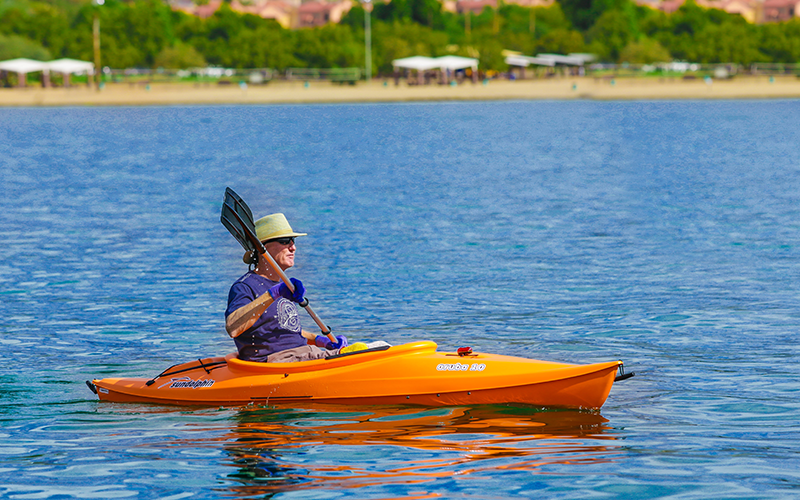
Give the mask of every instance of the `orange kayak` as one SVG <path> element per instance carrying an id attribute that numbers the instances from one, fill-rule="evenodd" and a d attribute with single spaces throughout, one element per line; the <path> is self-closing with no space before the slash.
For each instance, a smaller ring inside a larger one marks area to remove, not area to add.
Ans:
<path id="1" fill-rule="evenodd" d="M 598 408 L 603 405 L 615 380 L 627 378 L 633 374 L 623 374 L 621 361 L 582 365 L 548 362 L 494 354 L 463 352 L 438 352 L 434 342 L 423 341 L 396 346 L 386 346 L 335 356 L 327 359 L 292 363 L 259 363 L 239 360 L 234 353 L 225 356 L 202 359 L 170 367 L 155 378 L 106 378 L 86 383 L 104 401 L 194 405 L 281 404 L 323 403 L 357 405 L 388 404 L 438 406 L 512 403 L 548 407 L 577 408 Z"/>

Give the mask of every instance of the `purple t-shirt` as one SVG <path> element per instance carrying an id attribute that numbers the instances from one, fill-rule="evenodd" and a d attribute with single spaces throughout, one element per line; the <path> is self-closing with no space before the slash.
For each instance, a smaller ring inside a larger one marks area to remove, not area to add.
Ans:
<path id="1" fill-rule="evenodd" d="M 234 339 L 241 360 L 264 362 L 269 354 L 301 346 L 307 345 L 306 339 L 301 335 L 301 325 L 296 304 L 284 298 L 280 298 L 271 304 L 250 328 Z M 234 311 L 248 304 L 265 293 L 271 287 L 279 283 L 268 279 L 251 271 L 244 275 L 232 285 L 229 293 L 228 304 L 225 314 L 226 318 Z"/>

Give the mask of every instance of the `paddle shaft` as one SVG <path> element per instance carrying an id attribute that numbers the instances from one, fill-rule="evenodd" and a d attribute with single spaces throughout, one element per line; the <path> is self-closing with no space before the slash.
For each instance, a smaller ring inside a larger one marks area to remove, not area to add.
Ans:
<path id="1" fill-rule="evenodd" d="M 271 255 L 266 250 L 261 242 L 259 240 L 260 249 L 267 262 L 275 273 L 276 272 L 289 289 L 294 292 L 295 288 L 293 284 Z M 332 342 L 336 343 L 337 339 L 332 334 L 330 328 L 326 326 L 309 305 L 307 299 L 305 299 L 300 305 L 305 308 L 308 313 L 321 330 L 322 334 L 327 336 Z"/>
<path id="2" fill-rule="evenodd" d="M 244 230 L 248 238 L 256 249 L 265 259 L 273 271 L 278 274 L 280 278 L 293 293 L 295 288 L 288 277 L 269 253 L 262 242 L 252 233 L 236 211 L 231 209 L 231 212 Z M 327 336 L 333 343 L 338 341 L 332 334 L 330 328 L 326 326 L 309 305 L 306 298 L 304 304 L 300 304 L 308 313 L 320 329 L 322 334 Z"/>

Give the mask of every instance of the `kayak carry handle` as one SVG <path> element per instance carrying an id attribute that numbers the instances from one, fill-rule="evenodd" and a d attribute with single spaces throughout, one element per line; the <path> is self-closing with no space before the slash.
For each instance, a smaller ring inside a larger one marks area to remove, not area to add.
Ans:
<path id="1" fill-rule="evenodd" d="M 614 381 L 617 382 L 621 381 L 626 380 L 634 376 L 635 374 L 634 372 L 626 373 L 624 372 L 624 368 L 622 363 L 620 361 L 619 369 L 618 367 L 619 373 L 619 375 L 615 377 Z"/>

